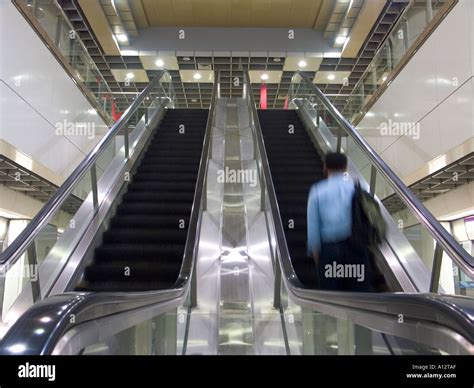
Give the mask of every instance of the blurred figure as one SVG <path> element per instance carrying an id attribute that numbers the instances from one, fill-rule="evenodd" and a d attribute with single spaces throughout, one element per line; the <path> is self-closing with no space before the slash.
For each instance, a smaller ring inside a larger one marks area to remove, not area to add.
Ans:
<path id="1" fill-rule="evenodd" d="M 331 153 L 325 156 L 324 171 L 326 179 L 312 186 L 309 193 L 307 213 L 308 248 L 308 255 L 314 258 L 317 268 L 319 286 L 322 290 L 371 292 L 372 271 L 370 267 L 369 253 L 367 247 L 357 246 L 351 243 L 351 238 L 353 226 L 352 217 L 353 200 L 356 189 L 354 182 L 350 179 L 347 173 L 347 157 L 340 153 Z"/>

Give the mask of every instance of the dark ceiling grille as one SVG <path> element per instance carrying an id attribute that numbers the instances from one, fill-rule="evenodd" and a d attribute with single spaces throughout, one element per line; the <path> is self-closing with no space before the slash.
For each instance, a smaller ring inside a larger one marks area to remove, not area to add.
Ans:
<path id="1" fill-rule="evenodd" d="M 474 181 L 474 152 L 440 170 L 409 186 L 410 190 L 414 193 L 417 198 L 423 202 L 462 186 L 470 183 Z M 407 208 L 395 193 L 382 201 L 387 210 L 392 214 Z"/>
<path id="2" fill-rule="evenodd" d="M 26 195 L 42 202 L 46 202 L 57 191 L 58 187 L 45 179 L 22 167 L 10 159 L 0 154 L 0 183 L 10 189 Z M 74 195 L 70 195 L 64 204 L 61 210 L 74 215 L 81 205 L 83 201 L 78 197 Z"/>
<path id="3" fill-rule="evenodd" d="M 138 56 L 106 56 L 93 33 L 76 0 L 58 0 L 59 4 L 64 10 L 76 29 L 104 78 L 108 83 L 120 111 L 125 110 L 131 103 L 136 95 L 145 87 L 147 83 L 130 82 L 128 86 L 123 82 L 118 82 L 112 73 L 112 69 L 143 70 L 143 66 Z M 324 58 L 321 64 L 320 71 L 350 71 L 349 84 L 345 86 L 341 84 L 322 84 L 318 85 L 335 103 L 338 108 L 342 109 L 346 102 L 347 95 L 351 92 L 371 61 L 374 55 L 407 4 L 407 1 L 388 0 L 385 8 L 362 48 L 358 58 Z M 272 70 L 283 71 L 284 62 L 285 58 L 279 58 L 281 62 L 275 62 L 274 57 L 178 57 L 178 65 L 180 70 L 193 70 L 208 69 L 221 71 L 221 86 L 222 96 L 234 97 L 242 95 L 242 85 L 234 86 L 232 81 L 235 76 L 242 77 L 242 70 Z M 176 107 L 205 108 L 209 106 L 212 89 L 211 85 L 204 83 L 187 83 L 182 81 L 178 71 L 171 71 L 174 86 L 178 99 Z M 285 99 L 288 92 L 289 82 L 292 72 L 283 72 L 280 84 L 268 84 L 268 108 L 283 108 Z M 156 75 L 156 70 L 146 70 L 149 79 Z M 260 88 L 254 85 L 253 89 L 257 94 Z"/>

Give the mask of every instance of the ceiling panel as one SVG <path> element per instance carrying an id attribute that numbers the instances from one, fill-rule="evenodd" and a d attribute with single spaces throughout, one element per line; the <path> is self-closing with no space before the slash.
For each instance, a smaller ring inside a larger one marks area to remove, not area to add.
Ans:
<path id="1" fill-rule="evenodd" d="M 334 0 L 135 0 L 140 2 L 140 7 L 132 7 L 132 10 L 138 9 L 136 19 L 143 21 L 142 8 L 149 27 L 177 26 L 182 27 L 277 27 L 312 28 L 320 15 L 321 10 L 327 8 L 327 4 L 332 4 Z"/>

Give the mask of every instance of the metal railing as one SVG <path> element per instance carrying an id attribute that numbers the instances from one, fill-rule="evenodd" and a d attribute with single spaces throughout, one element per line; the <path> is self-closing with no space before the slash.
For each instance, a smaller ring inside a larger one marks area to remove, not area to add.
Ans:
<path id="1" fill-rule="evenodd" d="M 170 289 L 157 291 L 135 292 L 120 292 L 84 293 L 72 292 L 51 296 L 34 305 L 21 316 L 6 334 L 0 345 L 0 354 L 74 354 L 97 341 L 105 333 L 113 335 L 153 317 L 175 308 L 188 300 L 191 309 L 196 303 L 195 262 L 197 257 L 203 204 L 205 200 L 204 192 L 208 165 L 217 88 L 215 83 L 203 145 L 190 219 L 181 269 L 176 282 Z M 124 119 L 132 111 L 137 101 L 125 112 Z M 122 127 L 119 121 L 111 131 L 119 131 Z M 92 163 L 93 157 L 87 157 L 83 167 Z M 144 97 L 149 88 L 147 87 L 141 97 Z M 41 337 L 36 334 L 39 329 L 42 333 Z M 101 149 L 100 144 L 97 149 Z M 69 319 L 73 316 L 74 320 Z"/>
<path id="2" fill-rule="evenodd" d="M 333 292 L 316 290 L 305 287 L 299 280 L 293 268 L 287 244 L 264 142 L 253 95 L 249 93 L 251 116 L 255 119 L 253 123 L 255 132 L 261 169 L 260 182 L 264 196 L 262 210 L 269 213 L 267 227 L 271 229 L 271 234 L 275 238 L 269 238 L 270 247 L 274 261 L 275 282 L 274 305 L 284 315 L 285 303 L 281 296 L 285 291 L 292 301 L 303 307 L 339 318 L 348 319 L 354 323 L 380 332 L 399 336 L 446 350 L 449 354 L 474 354 L 474 321 L 471 312 L 474 307 L 474 300 L 462 297 L 431 294 L 409 294 Z M 392 324 L 399 321 L 400 316 L 405 317 L 402 324 Z M 245 78 L 250 86 L 248 74 Z"/>

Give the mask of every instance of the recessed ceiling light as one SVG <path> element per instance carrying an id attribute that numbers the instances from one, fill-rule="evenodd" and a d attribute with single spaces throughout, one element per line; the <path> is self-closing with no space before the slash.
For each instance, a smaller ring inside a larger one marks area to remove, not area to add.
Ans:
<path id="1" fill-rule="evenodd" d="M 156 66 L 160 67 L 164 66 L 164 61 L 161 59 L 157 59 L 156 63 L 155 61 Z"/>
<path id="2" fill-rule="evenodd" d="M 197 99 L 191 99 L 192 104 L 193 103 L 197 103 Z"/>
<path id="3" fill-rule="evenodd" d="M 269 79 L 269 78 L 268 74 L 264 73 L 265 74 L 262 74 L 260 78 L 261 78 L 261 80 L 265 81 Z"/>
<path id="4" fill-rule="evenodd" d="M 336 76 L 333 74 L 329 74 L 327 78 L 332 81 L 333 80 L 335 80 Z"/>
<path id="5" fill-rule="evenodd" d="M 348 38 L 345 36 L 338 36 L 336 39 L 335 43 L 341 45 L 345 43 Z"/>
<path id="6" fill-rule="evenodd" d="M 119 42 L 127 42 L 128 40 L 127 35 L 123 34 L 117 34 L 116 37 Z"/>
<path id="7" fill-rule="evenodd" d="M 202 78 L 202 75 L 199 73 L 195 73 L 193 76 L 194 79 L 198 80 Z"/>
<path id="8" fill-rule="evenodd" d="M 182 59 L 185 61 L 190 61 L 190 57 L 183 57 Z"/>
<path id="9" fill-rule="evenodd" d="M 307 66 L 307 62 L 305 60 L 301 60 L 298 64 L 299 67 L 303 68 Z"/>
<path id="10" fill-rule="evenodd" d="M 277 57 L 276 57 L 272 59 L 274 60 L 272 61 L 277 62 L 281 62 L 281 58 Z"/>
<path id="11" fill-rule="evenodd" d="M 384 76 L 382 80 L 384 83 L 387 79 L 387 76 Z"/>
<path id="12" fill-rule="evenodd" d="M 130 72 L 126 74 L 126 78 L 128 79 L 132 79 L 136 76 L 131 72 Z"/>

